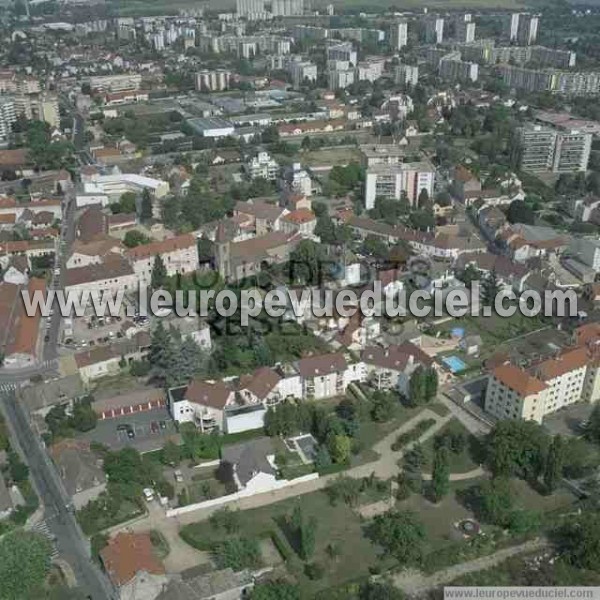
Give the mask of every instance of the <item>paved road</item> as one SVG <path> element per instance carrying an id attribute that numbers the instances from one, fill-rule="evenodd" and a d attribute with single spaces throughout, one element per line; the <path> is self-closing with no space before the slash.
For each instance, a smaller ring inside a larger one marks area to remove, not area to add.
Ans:
<path id="1" fill-rule="evenodd" d="M 56 538 L 56 543 L 61 556 L 70 564 L 82 590 L 94 600 L 111 600 L 117 597 L 116 593 L 108 579 L 90 559 L 89 548 L 86 540 L 69 508 L 70 500 L 56 472 L 38 438 L 34 435 L 23 407 L 16 401 L 15 392 L 0 392 L 0 403 L 9 425 L 19 444 L 44 508 L 44 519 L 52 533 Z"/>

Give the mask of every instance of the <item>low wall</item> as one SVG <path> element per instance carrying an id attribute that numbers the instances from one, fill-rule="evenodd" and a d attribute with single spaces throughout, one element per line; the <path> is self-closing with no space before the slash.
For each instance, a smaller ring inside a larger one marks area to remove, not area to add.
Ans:
<path id="1" fill-rule="evenodd" d="M 262 490 L 259 492 L 255 492 L 243 490 L 235 493 L 206 501 L 168 510 L 166 512 L 166 517 L 176 517 L 180 515 L 202 509 L 211 508 L 218 506 L 225 505 L 232 502 L 255 495 L 259 495 L 288 487 L 292 487 L 298 484 L 305 483 L 319 478 L 319 473 L 313 473 L 290 480 L 279 480 L 269 489 Z"/>

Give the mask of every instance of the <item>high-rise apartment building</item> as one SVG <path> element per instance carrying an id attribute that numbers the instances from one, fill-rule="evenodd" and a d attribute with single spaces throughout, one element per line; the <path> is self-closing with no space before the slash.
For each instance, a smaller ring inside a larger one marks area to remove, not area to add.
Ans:
<path id="1" fill-rule="evenodd" d="M 422 190 L 426 190 L 429 197 L 433 197 L 435 174 L 435 169 L 432 164 L 426 161 L 414 163 L 388 164 L 378 164 L 369 168 L 366 173 L 365 188 L 365 207 L 368 211 L 373 208 L 377 197 L 385 197 L 400 200 L 404 194 L 412 205 L 416 205 Z"/>
<path id="2" fill-rule="evenodd" d="M 317 81 L 317 65 L 308 61 L 294 61 L 290 63 L 289 68 L 294 89 L 298 89 L 305 83 L 311 83 Z"/>
<path id="3" fill-rule="evenodd" d="M 213 71 L 205 70 L 196 73 L 195 80 L 195 86 L 197 91 L 208 91 L 212 92 L 225 90 L 229 88 L 231 76 L 231 72 L 224 70 L 219 70 Z"/>
<path id="4" fill-rule="evenodd" d="M 274 16 L 300 16 L 304 14 L 304 0 L 272 0 L 271 11 Z"/>
<path id="5" fill-rule="evenodd" d="M 357 62 L 357 52 L 354 48 L 353 44 L 349 42 L 345 42 L 332 45 L 327 48 L 327 61 L 345 61 L 356 67 Z"/>
<path id="6" fill-rule="evenodd" d="M 428 43 L 440 44 L 443 42 L 444 32 L 444 19 L 440 17 L 433 17 L 427 19 L 425 23 L 425 41 Z"/>
<path id="7" fill-rule="evenodd" d="M 401 21 L 392 25 L 390 31 L 390 45 L 393 50 L 400 50 L 408 44 L 408 23 L 405 21 Z"/>
<path id="8" fill-rule="evenodd" d="M 238 16 L 250 20 L 258 20 L 266 17 L 266 13 L 265 4 L 265 0 L 236 0 L 236 12 Z"/>
<path id="9" fill-rule="evenodd" d="M 419 77 L 419 67 L 415 66 L 400 64 L 395 67 L 395 83 L 405 85 L 417 85 Z"/>
<path id="10" fill-rule="evenodd" d="M 532 45 L 536 42 L 539 22 L 539 16 L 525 13 L 519 16 L 518 30 L 517 37 L 517 42 L 521 45 Z"/>
<path id="11" fill-rule="evenodd" d="M 592 134 L 571 130 L 562 131 L 539 125 L 529 124 L 519 129 L 519 134 L 521 158 L 521 169 L 529 171 L 551 171 L 558 173 L 586 172 L 591 150 Z"/>
<path id="12" fill-rule="evenodd" d="M 592 138 L 592 134 L 588 133 L 583 133 L 575 129 L 570 131 L 560 131 L 557 136 L 552 169 L 554 173 L 586 172 L 591 152 Z"/>
<path id="13" fill-rule="evenodd" d="M 529 124 L 519 130 L 519 139 L 521 156 L 520 159 L 522 169 L 528 171 L 540 171 L 551 170 L 553 164 L 557 133 L 553 129 L 539 125 Z"/>
<path id="14" fill-rule="evenodd" d="M 4 142 L 8 139 L 12 129 L 12 125 L 16 122 L 17 118 L 14 101 L 10 98 L 0 99 L 0 142 Z"/>

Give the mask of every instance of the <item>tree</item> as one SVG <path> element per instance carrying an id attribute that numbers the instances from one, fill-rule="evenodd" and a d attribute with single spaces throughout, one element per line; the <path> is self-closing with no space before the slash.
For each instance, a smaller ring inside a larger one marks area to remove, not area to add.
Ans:
<path id="1" fill-rule="evenodd" d="M 300 600 L 300 594 L 297 586 L 291 584 L 283 581 L 271 581 L 273 582 L 260 583 L 255 586 L 250 593 L 249 600 Z"/>
<path id="2" fill-rule="evenodd" d="M 88 397 L 74 403 L 71 421 L 73 427 L 78 431 L 85 432 L 90 431 L 96 427 L 97 419 L 97 415 L 92 407 L 92 399 Z"/>
<path id="3" fill-rule="evenodd" d="M 142 196 L 140 218 L 142 222 L 146 222 L 151 220 L 153 216 L 153 212 L 152 199 L 149 190 L 146 188 L 143 189 Z"/>
<path id="4" fill-rule="evenodd" d="M 145 244 L 152 242 L 150 238 L 140 231 L 135 229 L 133 230 L 127 231 L 123 239 L 124 245 L 129 248 L 132 248 Z"/>
<path id="5" fill-rule="evenodd" d="M 165 444 L 162 449 L 161 460 L 166 465 L 176 466 L 180 463 L 181 459 L 181 448 L 171 440 L 168 440 Z"/>
<path id="6" fill-rule="evenodd" d="M 600 404 L 596 404 L 593 409 L 591 413 L 587 424 L 585 428 L 585 438 L 589 441 L 595 444 L 600 445 Z"/>
<path id="7" fill-rule="evenodd" d="M 418 493 L 422 492 L 423 486 L 423 467 L 426 462 L 425 455 L 421 445 L 417 442 L 413 446 L 403 457 L 403 468 L 402 479 L 411 490 Z"/>
<path id="8" fill-rule="evenodd" d="M 290 521 L 290 524 L 294 531 L 297 540 L 300 557 L 304 560 L 310 559 L 314 553 L 315 547 L 317 522 L 314 517 L 307 518 L 299 502 L 294 508 Z"/>
<path id="9" fill-rule="evenodd" d="M 422 188 L 419 194 L 418 199 L 418 207 L 421 209 L 429 209 L 431 204 L 429 196 L 429 194 L 426 188 Z"/>
<path id="10" fill-rule="evenodd" d="M 491 270 L 483 280 L 481 289 L 482 303 L 485 306 L 494 306 L 496 297 L 500 291 L 500 285 L 497 278 L 495 270 Z"/>
<path id="11" fill-rule="evenodd" d="M 177 354 L 173 338 L 170 332 L 166 330 L 160 319 L 157 325 L 152 332 L 151 339 L 150 350 L 148 356 L 148 361 L 151 366 L 151 374 L 157 379 L 166 383 L 172 381 L 173 376 L 177 373 L 176 365 L 177 363 Z"/>
<path id="12" fill-rule="evenodd" d="M 505 478 L 494 478 L 470 489 L 474 510 L 483 521 L 502 527 L 508 527 L 514 507 L 513 499 L 515 494 L 511 488 L 509 480 Z"/>
<path id="13" fill-rule="evenodd" d="M 182 383 L 188 382 L 192 377 L 198 373 L 202 366 L 204 353 L 200 347 L 191 336 L 186 336 L 183 340 L 179 348 L 178 367 L 178 375 L 175 379 Z"/>
<path id="14" fill-rule="evenodd" d="M 235 571 L 239 571 L 246 568 L 257 568 L 260 564 L 260 548 L 256 539 L 233 537 L 215 544 L 213 551 L 215 561 L 221 569 L 231 568 Z"/>
<path id="15" fill-rule="evenodd" d="M 376 390 L 372 396 L 372 401 L 371 416 L 374 421 L 379 422 L 384 422 L 390 419 L 393 415 L 398 402 L 397 397 L 391 392 Z"/>
<path id="16" fill-rule="evenodd" d="M 532 421 L 502 420 L 497 423 L 487 437 L 484 446 L 486 450 L 486 461 L 490 469 L 495 476 L 515 476 L 534 481 L 542 474 L 549 445 L 549 437 L 542 426 Z"/>
<path id="17" fill-rule="evenodd" d="M 564 460 L 565 449 L 562 437 L 558 435 L 553 439 L 547 454 L 544 467 L 543 478 L 546 489 L 549 493 L 553 492 L 556 488 L 562 476 Z"/>
<path id="18" fill-rule="evenodd" d="M 167 272 L 166 267 L 160 255 L 156 255 L 155 257 L 151 275 L 151 288 L 154 290 L 159 289 L 164 286 L 167 280 Z"/>
<path id="19" fill-rule="evenodd" d="M 422 524 L 412 512 L 402 512 L 393 510 L 381 515 L 376 516 L 371 526 L 368 530 L 368 534 L 372 541 L 382 547 L 387 555 L 392 556 L 404 566 L 415 566 L 420 564 L 422 559 L 423 544 L 426 537 L 425 530 Z"/>
<path id="20" fill-rule="evenodd" d="M 435 453 L 433 464 L 431 489 L 432 491 L 432 496 L 435 502 L 439 502 L 448 492 L 450 487 L 450 475 L 448 451 L 443 445 Z"/>
<path id="21" fill-rule="evenodd" d="M 27 480 L 29 475 L 29 469 L 27 465 L 22 462 L 17 452 L 10 450 L 8 454 L 8 460 L 9 472 L 11 480 L 15 483 L 19 483 L 23 482 Z"/>
<path id="22" fill-rule="evenodd" d="M 294 280 L 299 280 L 308 285 L 318 284 L 322 281 L 324 268 L 324 260 L 325 258 L 322 247 L 310 240 L 302 240 L 291 254 L 289 263 L 290 267 L 290 278 Z"/>
<path id="23" fill-rule="evenodd" d="M 18 530 L 5 534 L 0 540 L 0 597 L 9 600 L 17 600 L 23 598 L 37 598 L 42 597 L 42 585 L 50 567 L 50 558 L 51 550 L 50 543 L 47 538 L 39 534 L 22 530 Z"/>
<path id="24" fill-rule="evenodd" d="M 358 600 L 404 600 L 404 593 L 391 583 L 385 582 L 368 582 L 361 585 L 358 594 Z"/>
<path id="25" fill-rule="evenodd" d="M 339 464 L 347 463 L 350 457 L 351 451 L 351 439 L 345 435 L 333 435 L 328 438 L 327 445 L 331 457 L 334 463 Z"/>
<path id="26" fill-rule="evenodd" d="M 362 484 L 360 480 L 355 478 L 342 475 L 338 477 L 327 486 L 325 491 L 332 505 L 336 505 L 338 501 L 342 501 L 347 505 L 352 507 L 356 506 L 360 497 Z"/>
<path id="27" fill-rule="evenodd" d="M 433 367 L 426 367 L 419 365 L 413 372 L 409 381 L 409 402 L 411 406 L 421 406 L 430 402 L 436 396 L 437 392 L 438 382 L 437 373 Z"/>
<path id="28" fill-rule="evenodd" d="M 137 213 L 136 209 L 137 197 L 134 192 L 126 192 L 121 195 L 119 200 L 118 207 L 118 213 Z"/>
<path id="29" fill-rule="evenodd" d="M 514 200 L 509 206 L 507 213 L 507 218 L 510 223 L 515 223 L 534 224 L 534 214 L 532 209 L 524 202 L 519 200 Z"/>
<path id="30" fill-rule="evenodd" d="M 600 568 L 600 515 L 596 512 L 584 512 L 578 517 L 568 519 L 554 531 L 554 536 L 561 556 L 572 566 L 582 569 L 588 569 L 598 572 Z"/>

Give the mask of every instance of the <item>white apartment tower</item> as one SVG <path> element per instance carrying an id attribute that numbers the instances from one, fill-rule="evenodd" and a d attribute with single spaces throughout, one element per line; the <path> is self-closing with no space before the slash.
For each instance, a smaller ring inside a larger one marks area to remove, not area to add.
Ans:
<path id="1" fill-rule="evenodd" d="M 272 0 L 271 11 L 274 16 L 300 16 L 304 14 L 304 0 Z"/>
<path id="2" fill-rule="evenodd" d="M 440 17 L 434 17 L 427 20 L 425 24 L 425 37 L 427 43 L 440 44 L 443 42 L 444 30 L 444 19 Z"/>
<path id="3" fill-rule="evenodd" d="M 231 73 L 225 70 L 210 71 L 206 70 L 196 73 L 195 80 L 195 86 L 197 91 L 208 91 L 212 92 L 219 91 L 223 91 L 229 88 Z"/>
<path id="4" fill-rule="evenodd" d="M 12 99 L 4 99 L 0 101 L 0 142 L 6 142 L 12 130 L 12 125 L 17 119 L 15 107 L 14 103 Z"/>
<path id="5" fill-rule="evenodd" d="M 520 15 L 518 24 L 517 41 L 520 45 L 531 45 L 535 43 L 537 39 L 537 36 L 539 20 L 539 16 L 525 13 Z"/>
<path id="6" fill-rule="evenodd" d="M 403 85 L 417 85 L 419 76 L 419 67 L 415 66 L 400 64 L 395 67 L 395 83 Z"/>
<path id="7" fill-rule="evenodd" d="M 393 50 L 400 50 L 408 44 L 408 24 L 405 20 L 392 25 L 390 33 L 390 43 Z"/>
<path id="8" fill-rule="evenodd" d="M 249 20 L 258 20 L 264 17 L 266 13 L 264 0 L 236 0 L 236 12 L 239 17 L 247 18 Z"/>

